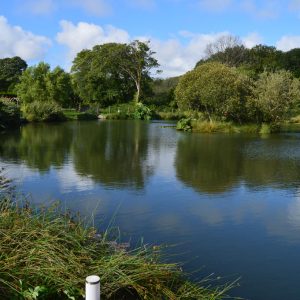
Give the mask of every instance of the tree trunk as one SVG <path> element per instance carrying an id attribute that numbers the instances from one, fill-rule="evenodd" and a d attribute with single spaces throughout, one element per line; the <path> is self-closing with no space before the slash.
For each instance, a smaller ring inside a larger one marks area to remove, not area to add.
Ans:
<path id="1" fill-rule="evenodd" d="M 136 82 L 136 87 L 137 91 L 135 95 L 135 102 L 138 103 L 139 103 L 140 98 L 141 90 L 140 82 Z"/>

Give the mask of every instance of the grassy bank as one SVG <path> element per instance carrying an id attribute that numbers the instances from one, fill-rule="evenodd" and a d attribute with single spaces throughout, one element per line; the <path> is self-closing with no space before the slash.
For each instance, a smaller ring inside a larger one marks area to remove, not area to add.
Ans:
<path id="1" fill-rule="evenodd" d="M 73 109 L 64 109 L 63 111 L 64 117 L 65 115 L 66 120 L 93 120 L 97 119 L 97 115 L 96 113 L 88 112 L 90 111 L 84 112 L 78 112 L 77 110 Z"/>
<path id="2" fill-rule="evenodd" d="M 268 125 L 264 124 L 265 125 L 251 124 L 239 125 L 228 122 L 224 122 L 214 121 L 211 122 L 207 121 L 192 121 L 191 124 L 192 127 L 192 131 L 196 132 L 211 133 L 217 132 L 222 133 L 270 133 L 271 129 Z"/>
<path id="3" fill-rule="evenodd" d="M 35 209 L 27 204 L 11 200 L 11 195 L 1 195 L 1 190 L 5 189 L 7 183 L 0 184 L 0 299 L 83 299 L 85 276 L 92 274 L 98 274 L 101 279 L 102 299 L 223 299 L 232 285 L 213 287 L 210 281 L 204 280 L 196 284 L 186 280 L 179 265 L 161 262 L 161 252 L 159 247 L 148 247 L 144 246 L 131 250 L 107 239 L 107 234 L 98 235 L 94 227 L 89 227 L 77 217 L 73 218 L 69 213 L 63 213 L 55 206 L 48 209 Z"/>
<path id="4" fill-rule="evenodd" d="M 203 133 L 239 133 L 262 134 L 266 134 L 284 132 L 300 132 L 300 124 L 295 124 L 297 123 L 292 124 L 287 122 L 278 125 L 266 124 L 265 123 L 261 124 L 235 124 L 231 122 L 213 121 L 194 120 L 187 118 L 180 120 L 177 124 L 177 129 L 179 130 L 196 132 Z"/>

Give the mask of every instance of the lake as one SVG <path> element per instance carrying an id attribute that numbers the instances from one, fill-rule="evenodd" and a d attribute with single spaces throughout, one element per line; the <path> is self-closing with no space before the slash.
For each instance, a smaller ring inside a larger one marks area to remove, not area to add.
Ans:
<path id="1" fill-rule="evenodd" d="M 91 223 L 100 228 L 119 228 L 121 241 L 129 241 L 132 247 L 142 242 L 153 245 L 162 244 L 170 245 L 168 260 L 184 263 L 184 268 L 194 279 L 211 274 L 223 277 L 222 282 L 231 281 L 241 276 L 240 286 L 231 293 L 249 299 L 300 299 L 300 134 L 283 134 L 264 136 L 229 134 L 202 134 L 178 132 L 166 122 L 120 121 L 91 121 L 87 122 L 69 122 L 58 124 L 29 124 L 17 130 L 0 134 L 0 166 L 6 167 L 6 175 L 14 179 L 18 189 L 24 193 L 36 204 L 49 204 L 60 199 L 62 207 L 85 215 Z"/>

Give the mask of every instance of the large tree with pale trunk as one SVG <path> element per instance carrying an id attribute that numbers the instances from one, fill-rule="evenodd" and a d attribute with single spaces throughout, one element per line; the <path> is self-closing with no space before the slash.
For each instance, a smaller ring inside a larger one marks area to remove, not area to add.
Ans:
<path id="1" fill-rule="evenodd" d="M 78 90 L 79 95 L 88 103 L 96 102 L 104 106 L 134 98 L 136 102 L 140 101 L 145 83 L 150 80 L 151 70 L 159 66 L 158 62 L 153 56 L 155 53 L 150 49 L 149 44 L 136 40 L 129 44 L 111 43 L 94 46 L 92 50 L 84 50 L 78 53 L 73 63 L 72 70 L 73 78 Z"/>

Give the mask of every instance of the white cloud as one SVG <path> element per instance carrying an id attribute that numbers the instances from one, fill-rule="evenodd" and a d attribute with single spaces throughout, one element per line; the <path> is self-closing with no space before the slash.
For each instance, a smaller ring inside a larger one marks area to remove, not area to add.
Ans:
<path id="1" fill-rule="evenodd" d="M 62 30 L 57 34 L 56 38 L 57 42 L 67 47 L 67 54 L 69 67 L 77 53 L 84 49 L 91 49 L 94 45 L 108 43 L 108 42 L 127 43 L 135 39 L 146 41 L 150 40 L 151 49 L 156 52 L 155 56 L 160 64 L 163 72 L 160 76 L 164 77 L 177 76 L 183 74 L 192 69 L 199 60 L 205 56 L 205 51 L 207 44 L 215 41 L 222 36 L 230 34 L 229 32 L 223 32 L 208 34 L 193 33 L 188 31 L 181 31 L 173 38 L 163 40 L 145 36 L 134 37 L 130 36 L 128 32 L 122 29 L 111 26 L 101 26 L 89 23 L 81 22 L 77 24 L 67 21 L 61 21 L 61 26 Z M 257 33 L 252 33 L 242 39 L 247 47 L 251 47 L 261 42 L 261 38 Z"/>
<path id="2" fill-rule="evenodd" d="M 242 38 L 242 41 L 245 46 L 245 47 L 250 48 L 254 47 L 256 45 L 261 44 L 263 43 L 263 39 L 259 34 L 254 32 L 255 33 L 250 33 L 250 34 Z"/>
<path id="3" fill-rule="evenodd" d="M 286 51 L 288 51 L 294 48 L 300 48 L 300 35 L 296 36 L 298 35 L 290 36 L 287 35 L 282 37 L 277 41 L 276 46 L 279 50 Z"/>
<path id="4" fill-rule="evenodd" d="M 108 42 L 127 43 L 137 38 L 144 41 L 151 40 L 151 46 L 154 51 L 163 71 L 162 77 L 176 76 L 184 73 L 193 68 L 198 60 L 203 57 L 205 48 L 207 44 L 215 40 L 226 33 L 208 34 L 195 34 L 188 32 L 181 32 L 180 35 L 185 35 L 188 43 L 185 45 L 181 43 L 179 38 L 175 38 L 166 40 L 165 41 L 148 37 L 130 37 L 127 31 L 111 26 L 102 27 L 94 24 L 82 22 L 77 24 L 67 21 L 61 21 L 61 26 L 62 30 L 57 34 L 56 38 L 57 42 L 67 47 L 68 49 L 68 55 L 67 53 L 69 64 L 73 60 L 77 53 L 84 49 L 91 49 L 94 45 L 108 43 Z"/>
<path id="5" fill-rule="evenodd" d="M 177 76 L 182 74 L 192 69 L 199 60 L 205 56 L 206 45 L 216 40 L 220 37 L 229 33 L 225 32 L 210 34 L 196 34 L 189 32 L 185 31 L 181 31 L 180 33 L 181 37 L 183 35 L 187 39 L 187 43 L 183 43 L 177 38 L 171 39 L 164 41 L 159 40 L 155 39 L 151 39 L 151 45 L 153 49 L 156 53 L 156 57 L 161 65 L 162 70 L 164 71 L 162 75 L 164 77 Z"/>
<path id="6" fill-rule="evenodd" d="M 103 27 L 90 23 L 80 22 L 76 25 L 71 22 L 67 21 L 61 21 L 60 23 L 62 31 L 57 34 L 56 38 L 57 42 L 68 47 L 68 58 L 71 62 L 77 53 L 84 49 L 89 49 L 96 45 L 110 42 L 125 43 L 129 42 L 130 38 L 128 33 L 124 30 L 116 28 L 112 26 L 107 26 Z"/>
<path id="7" fill-rule="evenodd" d="M 0 33 L 1 31 L 0 40 L 0 58 L 6 57 L 19 56 L 26 60 L 30 60 L 39 59 L 43 58 L 46 52 L 48 47 L 51 45 L 51 41 L 47 38 L 43 36 L 35 35 L 30 32 L 25 30 L 18 26 L 14 26 L 10 25 L 5 17 L 0 16 Z"/>

